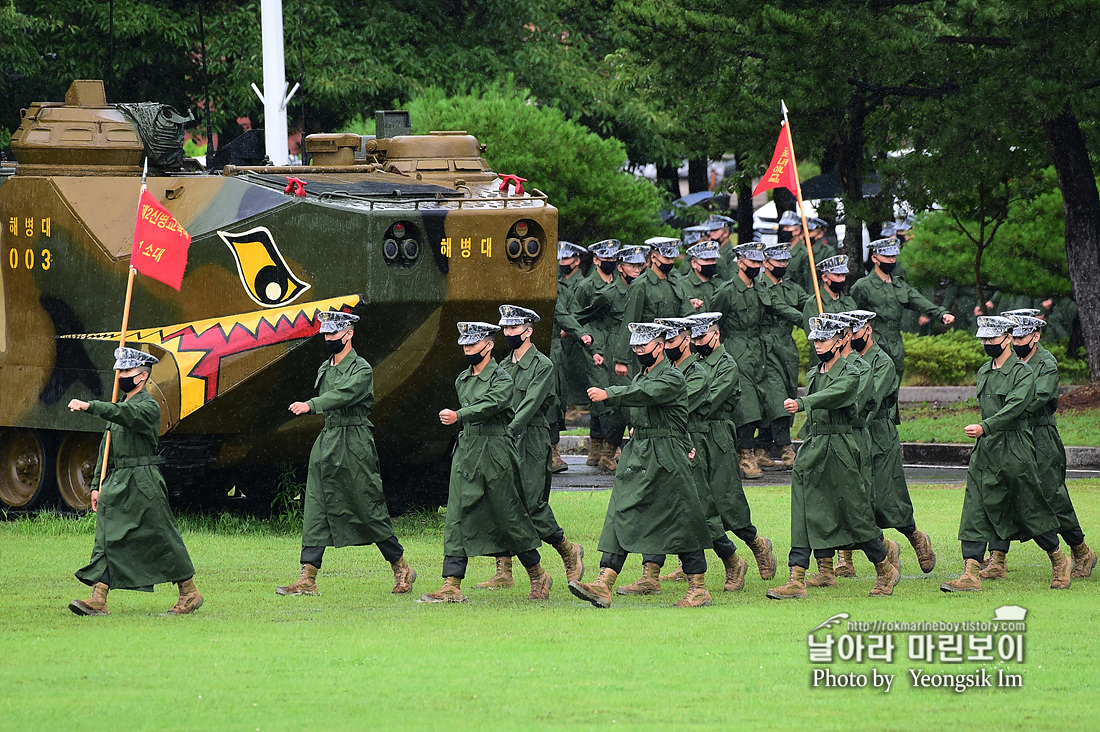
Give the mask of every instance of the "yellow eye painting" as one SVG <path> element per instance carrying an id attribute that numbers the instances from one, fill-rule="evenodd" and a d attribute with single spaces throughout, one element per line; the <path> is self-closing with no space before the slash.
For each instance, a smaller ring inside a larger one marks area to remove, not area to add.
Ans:
<path id="1" fill-rule="evenodd" d="M 311 285 L 301 280 L 292 273 L 278 248 L 270 231 L 265 227 L 259 227 L 239 234 L 217 231 L 218 235 L 229 248 L 233 254 L 241 281 L 251 299 L 263 307 L 277 307 L 291 302 L 309 289 Z"/>

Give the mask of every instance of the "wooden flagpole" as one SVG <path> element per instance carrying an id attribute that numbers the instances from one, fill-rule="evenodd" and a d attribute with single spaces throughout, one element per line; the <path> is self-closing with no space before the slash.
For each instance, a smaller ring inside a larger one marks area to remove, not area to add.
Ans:
<path id="1" fill-rule="evenodd" d="M 781 105 L 784 123 L 787 129 L 791 160 L 796 182 L 796 196 L 799 208 L 804 239 L 804 244 L 807 248 L 814 291 L 819 314 L 823 314 L 823 304 L 820 289 L 819 280 L 809 235 L 807 221 L 793 143 L 793 135 L 791 131 L 785 102 L 781 100 Z"/>
<path id="2" fill-rule="evenodd" d="M 119 342 L 120 349 L 125 347 L 132 296 L 136 270 L 131 264 L 129 268 L 127 286 L 125 295 L 123 316 Z M 105 442 L 102 467 L 97 490 L 101 490 L 108 470 L 108 461 L 111 444 L 111 431 L 108 430 Z M 111 403 L 117 402 L 119 394 L 119 371 L 115 370 L 114 379 Z M 148 189 L 146 183 L 148 168 L 148 161 L 146 157 L 144 165 L 141 186 L 139 194 L 139 202 L 143 193 Z"/>

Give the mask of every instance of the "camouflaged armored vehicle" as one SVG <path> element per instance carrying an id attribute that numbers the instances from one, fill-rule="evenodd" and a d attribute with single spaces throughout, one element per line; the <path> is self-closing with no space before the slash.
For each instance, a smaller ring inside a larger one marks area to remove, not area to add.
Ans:
<path id="1" fill-rule="evenodd" d="M 190 500 L 223 496 L 234 486 L 246 493 L 272 486 L 272 467 L 285 461 L 303 465 L 323 417 L 292 417 L 288 404 L 314 395 L 316 368 L 325 357 L 316 313 L 335 306 L 361 315 L 353 345 L 374 367 L 376 407 L 372 418 L 388 497 L 397 507 L 444 496 L 454 428 L 440 425 L 437 411 L 454 404 L 453 379 L 465 365 L 454 328 L 457 320 L 495 320 L 497 304 L 510 301 L 550 315 L 556 295 L 557 211 L 538 190 L 519 193 L 489 168 L 477 139 L 463 132 L 383 135 L 375 139 L 345 134 L 308 136 L 309 167 L 225 166 L 215 174 L 182 157 L 180 119 L 161 105 L 108 105 L 101 81 L 76 81 L 61 102 L 37 102 L 28 107 L 10 145 L 17 160 L 0 168 L 0 509 L 27 510 L 59 498 L 61 507 L 85 509 L 102 425 L 65 407 L 71 398 L 111 399 L 113 349 L 117 346 L 143 161 L 150 157 L 149 190 L 193 236 L 181 292 L 138 274 L 126 340 L 161 357 L 148 387 L 162 407 L 161 443 L 169 489 Z"/>

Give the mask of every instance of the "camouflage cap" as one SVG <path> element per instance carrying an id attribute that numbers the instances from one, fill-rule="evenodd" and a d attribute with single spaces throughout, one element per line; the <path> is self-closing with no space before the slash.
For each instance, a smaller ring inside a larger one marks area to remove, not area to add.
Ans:
<path id="1" fill-rule="evenodd" d="M 694 258 L 708 260 L 716 260 L 720 258 L 719 245 L 719 241 L 710 240 L 702 241 L 688 248 L 686 253 L 689 257 Z"/>
<path id="2" fill-rule="evenodd" d="M 321 323 L 320 330 L 320 334 L 335 333 L 340 332 L 352 326 L 359 320 L 359 316 L 339 310 L 319 311 L 318 316 Z"/>
<path id="3" fill-rule="evenodd" d="M 654 340 L 659 339 L 663 340 L 667 332 L 667 327 L 655 323 L 629 323 L 628 328 L 630 332 L 630 346 L 644 345 Z"/>
<path id="4" fill-rule="evenodd" d="M 731 228 L 736 225 L 736 221 L 730 217 L 722 215 L 715 214 L 708 219 L 706 223 L 708 226 L 713 227 L 709 230 L 716 230 L 724 228 Z"/>
<path id="5" fill-rule="evenodd" d="M 709 312 L 705 313 L 699 313 L 688 316 L 684 318 L 692 323 L 692 331 L 691 336 L 693 339 L 702 337 L 708 332 L 711 327 L 716 325 L 722 316 L 722 312 Z"/>
<path id="6" fill-rule="evenodd" d="M 1021 337 L 1029 335 L 1040 330 L 1047 325 L 1046 321 L 1032 316 L 1019 315 L 1009 318 L 1016 324 L 1011 333 L 1013 337 Z"/>
<path id="7" fill-rule="evenodd" d="M 898 231 L 896 222 L 891 221 L 884 224 L 881 230 L 881 237 L 888 238 L 895 237 Z"/>
<path id="8" fill-rule="evenodd" d="M 895 223 L 894 226 L 896 232 L 900 232 L 912 230 L 914 227 L 914 219 L 910 216 L 903 220 Z"/>
<path id="9" fill-rule="evenodd" d="M 748 242 L 734 246 L 733 251 L 738 257 L 743 257 L 751 261 L 760 262 L 764 261 L 765 256 L 761 248 L 760 242 Z"/>
<path id="10" fill-rule="evenodd" d="M 824 229 L 828 226 L 827 222 L 819 217 L 807 217 L 807 228 L 810 230 Z"/>
<path id="11" fill-rule="evenodd" d="M 795 211 L 791 210 L 787 210 L 782 213 L 777 224 L 782 227 L 797 226 L 801 226 L 801 220 L 799 214 Z"/>
<path id="12" fill-rule="evenodd" d="M 498 323 L 499 326 L 516 326 L 529 323 L 534 324 L 540 321 L 539 315 L 533 310 L 514 305 L 504 304 L 499 307 L 500 319 Z"/>
<path id="13" fill-rule="evenodd" d="M 837 315 L 847 317 L 851 322 L 853 331 L 861 330 L 870 322 L 877 317 L 877 313 L 867 310 L 858 310 L 847 311 Z"/>
<path id="14" fill-rule="evenodd" d="M 820 273 L 827 273 L 839 275 L 849 273 L 848 264 L 848 257 L 845 255 L 838 255 L 821 260 L 815 264 L 817 269 Z"/>
<path id="15" fill-rule="evenodd" d="M 694 324 L 689 318 L 657 318 L 654 322 L 659 325 L 664 326 L 667 330 L 665 337 L 667 340 L 673 338 L 685 331 L 690 331 Z"/>
<path id="16" fill-rule="evenodd" d="M 849 329 L 849 324 L 845 322 L 828 315 L 822 316 L 814 316 L 809 319 L 810 331 L 807 335 L 808 340 L 815 341 L 819 341 L 828 340 L 835 337 Z"/>
<path id="17" fill-rule="evenodd" d="M 897 256 L 900 252 L 900 241 L 895 237 L 891 236 L 870 242 L 869 248 L 872 253 L 882 256 Z"/>
<path id="18" fill-rule="evenodd" d="M 115 361 L 113 369 L 117 371 L 127 370 L 143 366 L 151 366 L 159 362 L 159 359 L 152 355 L 136 349 L 128 347 L 115 348 L 114 355 Z"/>
<path id="19" fill-rule="evenodd" d="M 588 250 L 595 256 L 602 259 L 616 259 L 621 247 L 621 242 L 617 239 L 606 239 L 597 242 L 589 246 Z"/>
<path id="20" fill-rule="evenodd" d="M 651 247 L 657 252 L 663 256 L 670 258 L 675 258 L 679 256 L 680 252 L 680 240 L 675 238 L 659 236 L 660 237 L 652 237 L 644 242 Z"/>
<path id="21" fill-rule="evenodd" d="M 792 259 L 789 245 L 783 243 L 764 247 L 763 251 L 766 259 L 771 259 L 781 261 Z"/>
<path id="22" fill-rule="evenodd" d="M 689 247 L 702 240 L 703 238 L 703 232 L 697 231 L 689 231 L 687 228 L 682 231 L 682 240 L 685 247 Z"/>
<path id="23" fill-rule="evenodd" d="M 1041 312 L 1041 310 L 1036 308 L 1019 308 L 999 313 L 1000 316 L 1012 319 L 1018 316 L 1037 317 Z"/>
<path id="24" fill-rule="evenodd" d="M 458 345 L 464 346 L 473 344 L 479 341 L 487 338 L 491 338 L 494 332 L 500 330 L 499 326 L 484 322 L 479 321 L 457 322 L 457 327 L 459 334 Z"/>
<path id="25" fill-rule="evenodd" d="M 646 256 L 650 253 L 651 247 L 647 245 L 629 245 L 621 248 L 618 253 L 618 257 L 622 262 L 630 264 L 644 264 L 646 260 Z"/>
<path id="26" fill-rule="evenodd" d="M 559 241 L 557 258 L 559 261 L 565 259 L 586 254 L 587 250 L 583 247 L 567 241 Z"/>
<path id="27" fill-rule="evenodd" d="M 1011 331 L 1016 327 L 1016 323 L 1012 320 L 1008 318 L 1000 316 L 978 316 L 976 338 L 993 338 L 1004 334 Z"/>

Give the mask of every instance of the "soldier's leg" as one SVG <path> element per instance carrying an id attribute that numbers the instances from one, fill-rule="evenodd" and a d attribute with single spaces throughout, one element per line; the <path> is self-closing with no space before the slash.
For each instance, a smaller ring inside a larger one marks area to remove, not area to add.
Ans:
<path id="1" fill-rule="evenodd" d="M 290 585 L 277 587 L 276 594 L 284 596 L 295 596 L 302 595 L 313 596 L 318 594 L 318 590 L 316 580 L 320 565 L 321 567 L 325 546 L 302 546 L 300 558 L 301 569 L 299 579 Z"/>
<path id="2" fill-rule="evenodd" d="M 465 576 L 469 558 L 465 556 L 444 556 L 442 574 L 444 581 L 440 590 L 422 595 L 418 602 L 427 603 L 459 603 L 466 602 L 467 598 L 461 593 L 461 581 Z"/>
<path id="3" fill-rule="evenodd" d="M 896 529 L 907 538 L 917 556 L 919 565 L 923 573 L 928 574 L 936 567 L 937 557 L 933 549 L 931 539 L 927 533 L 917 530 L 916 525 L 910 525 Z"/>
<path id="4" fill-rule="evenodd" d="M 998 540 L 989 543 L 990 556 L 985 560 L 979 574 L 982 579 L 1004 579 L 1007 575 L 1006 562 L 1007 556 L 1010 546 L 1010 542 Z"/>
<path id="5" fill-rule="evenodd" d="M 661 585 L 660 570 L 666 560 L 666 555 L 642 554 L 643 570 L 642 575 L 637 581 L 618 588 L 616 592 L 622 595 L 649 595 L 661 593 Z"/>
<path id="6" fill-rule="evenodd" d="M 857 545 L 858 549 L 864 552 L 868 559 L 874 564 L 876 571 L 876 584 L 869 594 L 873 597 L 880 596 L 891 596 L 900 578 L 900 549 L 897 541 L 884 539 L 880 533 L 879 538 Z"/>
<path id="7" fill-rule="evenodd" d="M 735 554 L 735 544 L 724 534 L 722 537 L 714 540 L 712 544 L 712 549 L 721 560 L 726 571 L 724 590 L 732 592 L 739 591 L 743 588 L 747 569 L 747 562 Z"/>
<path id="8" fill-rule="evenodd" d="M 550 434 L 552 450 L 552 464 L 551 471 L 554 473 L 563 472 L 568 470 L 568 466 L 561 457 L 559 448 L 560 438 L 560 433 L 566 430 L 565 421 L 565 414 L 563 406 L 558 408 L 558 419 L 556 423 L 551 423 L 550 428 Z"/>
<path id="9" fill-rule="evenodd" d="M 816 561 L 818 569 L 817 573 L 806 578 L 806 586 L 809 588 L 820 588 L 837 586 L 836 575 L 834 569 L 834 558 L 836 553 L 836 549 L 814 549 L 813 554 Z"/>
<path id="10" fill-rule="evenodd" d="M 626 555 L 603 552 L 600 564 L 600 571 L 598 576 L 592 583 L 585 583 L 578 581 L 569 582 L 570 591 L 578 598 L 586 601 L 599 608 L 608 608 L 611 604 L 615 582 L 625 563 Z"/>
<path id="11" fill-rule="evenodd" d="M 739 425 L 736 430 L 737 444 L 739 452 L 739 468 L 743 479 L 759 479 L 763 477 L 763 473 L 757 462 L 754 452 L 754 440 L 759 421 Z"/>
<path id="12" fill-rule="evenodd" d="M 982 581 L 979 574 L 982 560 L 984 558 L 987 546 L 987 542 L 971 541 L 962 540 L 961 545 L 961 551 L 965 566 L 964 573 L 955 580 L 941 584 L 941 590 L 947 592 L 970 591 L 980 591 L 982 587 Z"/>
<path id="13" fill-rule="evenodd" d="M 542 538 L 543 542 L 552 546 L 562 559 L 568 581 L 583 579 L 584 569 L 583 557 L 585 549 L 579 543 L 568 541 L 563 530 L 559 525 L 551 534 Z"/>
<path id="14" fill-rule="evenodd" d="M 107 600 L 110 583 L 109 569 L 105 568 L 98 582 L 94 584 L 92 594 L 88 600 L 72 600 L 69 605 L 69 609 L 76 615 L 87 616 L 108 615 Z"/>
<path id="15" fill-rule="evenodd" d="M 321 567 L 323 556 L 325 550 L 325 546 L 317 546 L 307 547 L 303 546 L 301 553 L 301 564 L 309 564 L 318 569 Z"/>
<path id="16" fill-rule="evenodd" d="M 1066 589 L 1071 585 L 1073 564 L 1071 560 L 1061 551 L 1058 536 L 1054 530 L 1033 537 L 1037 545 L 1048 554 L 1052 567 L 1052 574 L 1051 589 Z"/>
<path id="17" fill-rule="evenodd" d="M 1064 527 L 1058 531 L 1071 550 L 1073 565 L 1072 577 L 1082 579 L 1090 577 L 1097 562 L 1097 556 L 1094 551 L 1090 549 L 1084 540 L 1084 534 L 1079 524 L 1068 527 Z"/>
<path id="18" fill-rule="evenodd" d="M 783 586 L 767 590 L 766 596 L 771 599 L 797 599 L 807 597 L 805 572 L 809 565 L 811 551 L 809 547 L 792 547 L 789 554 L 788 563 L 790 570 L 790 577 L 788 583 Z"/>
<path id="19" fill-rule="evenodd" d="M 712 599 L 705 585 L 705 576 L 707 565 L 704 551 L 700 550 L 678 554 L 680 562 L 688 579 L 688 590 L 684 598 L 674 604 L 674 607 L 699 607 L 711 605 Z"/>
<path id="20" fill-rule="evenodd" d="M 539 552 L 535 549 L 518 553 L 517 557 L 528 572 L 531 584 L 531 588 L 528 599 L 535 600 L 544 600 L 548 599 L 553 580 L 541 565 L 541 558 Z"/>
<path id="21" fill-rule="evenodd" d="M 616 472 L 626 426 L 619 409 L 611 409 L 599 417 L 604 441 L 604 451 L 598 463 L 599 468 L 610 473 Z"/>
<path id="22" fill-rule="evenodd" d="M 386 561 L 390 563 L 394 576 L 394 587 L 391 594 L 403 594 L 409 592 L 418 575 L 404 557 L 404 549 L 394 534 L 393 535 L 387 539 L 377 544 L 378 549 Z"/>

